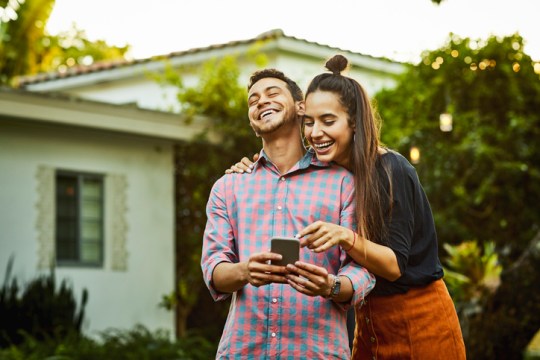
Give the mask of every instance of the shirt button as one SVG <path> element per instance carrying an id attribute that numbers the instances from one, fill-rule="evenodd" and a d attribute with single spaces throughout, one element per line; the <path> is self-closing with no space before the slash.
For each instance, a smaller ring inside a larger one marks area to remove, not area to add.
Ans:
<path id="1" fill-rule="evenodd" d="M 369 319 L 370 318 L 366 317 L 365 318 L 366 323 L 369 323 Z"/>
<path id="2" fill-rule="evenodd" d="M 276 337 L 276 333 L 274 332 L 272 332 L 271 335 L 272 337 Z"/>
<path id="3" fill-rule="evenodd" d="M 281 176 L 280 181 L 285 181 L 285 179 L 286 178 L 282 177 Z"/>
<path id="4" fill-rule="evenodd" d="M 280 210 L 283 208 L 281 206 L 277 206 L 277 209 Z"/>
<path id="5" fill-rule="evenodd" d="M 277 299 L 275 298 L 273 298 L 272 301 L 272 303 L 277 303 Z"/>
<path id="6" fill-rule="evenodd" d="M 374 343 L 376 339 L 373 337 L 370 338 L 370 339 L 372 343 Z"/>

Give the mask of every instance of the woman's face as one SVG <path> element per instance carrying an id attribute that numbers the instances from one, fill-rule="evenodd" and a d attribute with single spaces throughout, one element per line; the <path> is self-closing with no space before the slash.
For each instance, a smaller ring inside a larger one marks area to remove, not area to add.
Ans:
<path id="1" fill-rule="evenodd" d="M 305 103 L 304 132 L 306 138 L 315 151 L 318 159 L 325 162 L 333 161 L 340 165 L 350 169 L 350 150 L 352 145 L 354 132 L 353 128 L 349 125 L 347 112 L 341 104 L 338 97 L 335 93 L 323 91 L 316 91 L 307 95 Z"/>

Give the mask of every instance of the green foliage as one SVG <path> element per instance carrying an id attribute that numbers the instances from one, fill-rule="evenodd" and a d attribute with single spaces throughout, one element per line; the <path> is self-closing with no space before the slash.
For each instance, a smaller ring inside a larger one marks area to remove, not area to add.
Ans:
<path id="1" fill-rule="evenodd" d="M 540 84 L 538 67 L 523 50 L 523 40 L 518 34 L 502 38 L 491 37 L 485 41 L 476 41 L 451 35 L 447 44 L 442 49 L 423 53 L 422 62 L 405 74 L 397 88 L 379 93 L 376 99 L 384 125 L 382 133 L 384 142 L 406 155 L 413 144 L 421 149 L 421 161 L 416 167 L 434 210 L 439 236 L 443 243 L 459 244 L 463 239 L 477 239 L 481 242 L 494 241 L 503 264 L 509 263 L 519 255 L 533 236 L 538 223 L 540 188 Z M 453 129 L 450 133 L 439 130 L 439 114 L 449 112 L 453 117 Z"/>
<path id="2" fill-rule="evenodd" d="M 180 72 L 168 65 L 164 73 L 153 77 L 163 84 L 178 88 L 177 97 L 187 122 L 199 121 L 202 116 L 206 122 L 205 130 L 192 141 L 178 144 L 175 150 L 176 202 L 177 273 L 178 283 L 173 294 L 164 295 L 162 305 L 167 308 L 175 308 L 178 315 L 180 337 L 186 332 L 187 321 L 192 311 L 199 312 L 199 317 L 211 317 L 205 325 L 215 332 L 215 325 L 224 323 L 224 318 L 226 303 L 219 303 L 209 308 L 198 307 L 201 291 L 206 291 L 202 278 L 200 264 L 203 233 L 206 223 L 205 208 L 212 185 L 230 165 L 246 154 L 252 154 L 258 151 L 262 145 L 251 129 L 247 115 L 247 89 L 237 81 L 240 73 L 235 56 L 212 60 L 195 70 L 200 74 L 198 84 L 192 88 L 184 86 Z"/>
<path id="3" fill-rule="evenodd" d="M 23 1 L 17 0 L 18 6 L 11 8 L 16 15 L 8 21 L 0 21 L 0 84 L 8 84 L 11 79 L 15 76 L 24 74 L 30 69 L 34 68 L 38 62 L 37 56 L 33 48 L 44 35 L 44 29 L 55 1 L 53 0 L 29 0 Z"/>
<path id="4" fill-rule="evenodd" d="M 487 296 L 495 291 L 500 282 L 500 276 L 502 269 L 498 262 L 498 257 L 493 243 L 489 242 L 485 243 L 482 249 L 476 241 L 465 241 L 458 245 L 443 244 L 443 245 L 449 256 L 445 260 L 445 280 L 459 313 L 461 311 L 472 310 L 471 307 L 477 308 Z"/>
<path id="5" fill-rule="evenodd" d="M 39 341 L 27 335 L 24 342 L 18 346 L 13 346 L 0 351 L 0 360 L 40 360 L 44 359 L 67 360 L 90 360 L 99 359 L 122 360 L 149 360 L 153 359 L 160 360 L 205 360 L 214 357 L 216 348 L 198 333 L 190 333 L 178 341 L 171 340 L 169 332 L 159 330 L 152 332 L 140 324 L 129 330 L 110 329 L 99 333 L 98 339 L 80 336 L 69 336 L 61 340 L 49 339 Z"/>
<path id="6" fill-rule="evenodd" d="M 530 341 L 540 328 L 540 275 L 540 231 L 539 231 L 529 244 L 527 248 L 515 262 L 509 267 L 505 268 L 501 274 L 501 282 L 494 294 L 485 300 L 481 310 L 468 319 L 468 324 L 467 328 L 470 334 L 466 340 L 468 357 L 472 359 L 512 359 L 521 360 L 526 348 Z"/>
<path id="7" fill-rule="evenodd" d="M 16 76 L 28 75 L 55 70 L 64 71 L 68 68 L 79 65 L 89 65 L 95 61 L 106 60 L 123 59 L 129 47 L 117 47 L 108 45 L 103 40 L 93 41 L 87 40 L 85 32 L 74 27 L 69 30 L 56 35 L 45 34 L 45 27 L 55 2 L 54 0 L 19 0 L 12 3 L 17 5 L 9 8 L 10 13 L 14 15 L 7 21 L 0 20 L 0 84 L 17 86 Z M 0 4 L 4 8 L 7 4 Z"/>
<path id="8" fill-rule="evenodd" d="M 12 344 L 17 344 L 23 341 L 25 336 L 30 336 L 38 340 L 50 338 L 60 339 L 72 334 L 80 334 L 82 322 L 84 317 L 84 311 L 88 298 L 87 290 L 83 291 L 80 308 L 77 312 L 77 304 L 71 288 L 65 279 L 61 282 L 58 290 L 54 272 L 52 268 L 50 274 L 40 276 L 29 282 L 19 295 L 20 287 L 16 279 L 11 279 L 11 271 L 13 263 L 13 257 L 8 263 L 5 280 L 0 293 L 0 348 Z"/>
<path id="9" fill-rule="evenodd" d="M 433 209 L 442 252 L 445 247 L 450 255 L 446 279 L 456 301 L 469 357 L 476 359 L 520 358 L 524 347 L 540 326 L 540 298 L 538 257 L 534 251 L 536 240 L 530 245 L 539 229 L 540 197 L 540 65 L 523 52 L 523 39 L 517 34 L 503 38 L 491 37 L 484 41 L 459 38 L 451 34 L 446 45 L 437 50 L 424 52 L 421 63 L 403 75 L 397 88 L 380 92 L 375 99 L 384 122 L 382 134 L 385 143 L 407 156 L 412 145 L 420 148 L 421 158 L 416 167 Z M 453 131 L 444 133 L 439 127 L 440 113 L 450 113 L 453 118 Z M 500 283 L 493 294 L 484 283 L 500 271 L 499 264 L 503 269 Z M 478 247 L 469 242 L 453 247 L 446 244 L 461 244 L 464 239 L 477 239 Z"/>
<path id="10" fill-rule="evenodd" d="M 90 41 L 87 37 L 85 31 L 78 28 L 73 24 L 71 29 L 61 32 L 57 35 L 45 34 L 36 45 L 35 49 L 39 63 L 33 68 L 29 69 L 29 73 L 45 72 L 53 70 L 61 71 L 65 71 L 69 68 L 84 65 L 90 65 L 96 62 L 106 60 L 124 60 L 126 54 L 130 46 L 118 47 L 109 45 L 103 40 Z"/>

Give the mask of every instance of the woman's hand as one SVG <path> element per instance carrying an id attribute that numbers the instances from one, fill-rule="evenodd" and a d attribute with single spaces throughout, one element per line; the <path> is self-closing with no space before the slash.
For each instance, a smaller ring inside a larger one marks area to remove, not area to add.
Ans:
<path id="1" fill-rule="evenodd" d="M 251 173 L 251 171 L 253 167 L 253 163 L 257 161 L 259 157 L 259 154 L 254 154 L 253 158 L 253 162 L 248 159 L 247 157 L 243 157 L 241 161 L 231 166 L 232 167 L 228 169 L 224 172 L 227 174 L 236 173 L 245 173 L 243 172 Z"/>
<path id="2" fill-rule="evenodd" d="M 347 228 L 334 224 L 321 221 L 317 221 L 302 230 L 297 236 L 297 237 L 301 238 L 301 247 L 307 247 L 316 253 L 323 252 L 334 246 L 339 245 L 345 249 L 349 249 L 353 243 L 354 239 L 354 235 L 353 231 Z"/>

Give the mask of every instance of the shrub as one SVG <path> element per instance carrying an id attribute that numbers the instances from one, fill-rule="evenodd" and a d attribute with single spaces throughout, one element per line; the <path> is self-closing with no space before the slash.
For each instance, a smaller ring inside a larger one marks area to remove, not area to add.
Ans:
<path id="1" fill-rule="evenodd" d="M 77 312 L 77 305 L 72 289 L 64 278 L 58 289 L 53 267 L 49 274 L 38 276 L 27 284 L 19 295 L 21 289 L 16 278 L 11 279 L 11 272 L 13 264 L 13 256 L 8 262 L 4 283 L 0 291 L 0 347 L 20 344 L 29 336 L 37 340 L 44 340 L 50 338 L 62 338 L 72 334 L 79 335 L 84 315 L 84 311 L 88 298 L 86 288 L 83 292 L 80 308 Z"/>
<path id="2" fill-rule="evenodd" d="M 109 329 L 100 333 L 98 339 L 93 339 L 83 336 L 76 336 L 70 335 L 62 339 L 48 339 L 39 341 L 29 336 L 18 346 L 13 346 L 0 352 L 0 360 L 91 360 L 100 359 L 117 360 L 205 360 L 215 357 L 215 347 L 207 340 L 196 332 L 188 332 L 185 337 L 177 341 L 172 340 L 168 332 L 161 330 L 152 332 L 140 324 L 130 330 Z"/>

